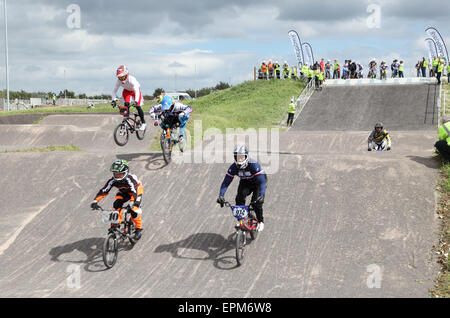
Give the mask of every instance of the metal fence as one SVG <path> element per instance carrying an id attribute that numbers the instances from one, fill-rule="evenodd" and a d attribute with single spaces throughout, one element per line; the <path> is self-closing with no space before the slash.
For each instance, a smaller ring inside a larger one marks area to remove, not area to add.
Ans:
<path id="1" fill-rule="evenodd" d="M 53 101 L 49 98 L 30 98 L 32 99 L 24 100 L 20 99 L 10 100 L 9 110 L 25 110 L 45 106 L 53 106 Z M 67 106 L 84 105 L 104 103 L 109 103 L 109 100 L 97 99 L 80 99 L 60 98 L 55 101 L 55 106 Z M 0 109 L 4 111 L 8 110 L 7 104 L 5 99 L 0 99 Z"/>
<path id="2" fill-rule="evenodd" d="M 293 121 L 295 121 L 300 114 L 303 109 L 303 108 L 315 90 L 315 80 L 313 79 L 308 82 L 308 83 L 297 98 L 296 101 L 296 110 Z M 287 126 L 287 114 L 284 119 L 280 122 L 280 126 Z"/>

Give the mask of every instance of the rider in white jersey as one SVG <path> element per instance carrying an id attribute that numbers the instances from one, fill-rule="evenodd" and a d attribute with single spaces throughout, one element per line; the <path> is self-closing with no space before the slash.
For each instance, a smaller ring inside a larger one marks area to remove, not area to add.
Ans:
<path id="1" fill-rule="evenodd" d="M 134 104 L 137 110 L 142 123 L 142 124 L 139 130 L 145 130 L 146 126 L 144 117 L 144 113 L 141 107 L 144 105 L 144 99 L 142 96 L 139 83 L 134 76 L 130 75 L 126 66 L 121 65 L 116 72 L 117 80 L 112 95 L 112 104 L 114 108 L 118 99 L 117 94 L 118 89 L 121 87 L 123 88 L 122 96 L 124 100 L 124 106 L 128 108 L 128 112 L 131 104 L 131 99 L 133 99 L 135 103 Z"/>

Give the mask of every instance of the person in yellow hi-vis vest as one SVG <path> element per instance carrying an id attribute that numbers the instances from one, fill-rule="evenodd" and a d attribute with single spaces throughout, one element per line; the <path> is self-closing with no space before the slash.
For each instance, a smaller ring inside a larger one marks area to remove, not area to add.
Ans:
<path id="1" fill-rule="evenodd" d="M 438 60 L 436 68 L 436 75 L 438 82 L 438 84 L 441 84 L 441 76 L 444 69 L 444 60 L 442 58 L 438 58 Z"/>
<path id="2" fill-rule="evenodd" d="M 436 142 L 434 146 L 439 152 L 442 155 L 445 162 L 450 162 L 450 117 L 446 116 L 444 116 L 442 120 L 442 125 L 438 127 L 440 128 L 438 129 L 439 137 L 439 141 Z"/>
<path id="3" fill-rule="evenodd" d="M 448 84 L 450 84 L 450 61 L 447 65 L 446 71 L 447 69 Z"/>
<path id="4" fill-rule="evenodd" d="M 437 61 L 439 60 L 438 57 L 435 56 L 433 59 L 431 65 L 432 63 L 432 67 L 433 75 L 431 76 L 436 76 L 437 69 L 438 65 L 439 62 Z"/>
<path id="5" fill-rule="evenodd" d="M 288 127 L 292 126 L 293 121 L 296 109 L 296 104 L 294 102 L 294 98 L 292 98 L 288 107 L 288 114 L 287 125 Z"/>
<path id="6" fill-rule="evenodd" d="M 302 79 L 303 78 L 305 80 L 307 80 L 308 76 L 308 69 L 309 69 L 307 64 L 303 64 L 301 68 Z"/>
<path id="7" fill-rule="evenodd" d="M 314 73 L 315 79 L 316 89 L 322 89 L 322 85 L 324 78 L 324 74 L 321 70 L 320 67 L 317 67 L 315 71 L 314 69 Z"/>
<path id="8" fill-rule="evenodd" d="M 404 78 L 404 66 L 403 61 L 400 61 L 399 68 L 399 78 Z"/>
<path id="9" fill-rule="evenodd" d="M 426 77 L 426 71 L 428 67 L 428 62 L 425 58 L 424 56 L 421 64 L 422 77 Z"/>

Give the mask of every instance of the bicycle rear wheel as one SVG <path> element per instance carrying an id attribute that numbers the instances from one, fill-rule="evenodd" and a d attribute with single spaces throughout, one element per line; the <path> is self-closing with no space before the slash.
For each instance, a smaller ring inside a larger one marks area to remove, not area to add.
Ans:
<path id="1" fill-rule="evenodd" d="M 257 238 L 258 234 L 257 228 L 255 227 L 254 229 L 250 231 L 250 236 L 252 240 L 255 240 Z M 258 222 L 256 218 L 252 214 L 250 217 L 249 226 L 257 226 Z"/>
<path id="2" fill-rule="evenodd" d="M 116 262 L 117 261 L 118 253 L 118 242 L 115 233 L 109 233 L 107 237 L 105 238 L 102 251 L 104 264 L 108 268 L 112 268 Z"/>
<path id="3" fill-rule="evenodd" d="M 126 145 L 128 141 L 129 137 L 129 133 L 128 128 L 125 123 L 121 123 L 115 128 L 114 133 L 114 139 L 117 145 L 122 146 Z"/>
<path id="4" fill-rule="evenodd" d="M 245 231 L 239 230 L 238 230 L 236 234 L 236 259 L 238 266 L 242 264 L 243 264 L 245 247 L 246 241 L 246 235 Z"/>
<path id="5" fill-rule="evenodd" d="M 180 151 L 183 152 L 184 152 L 184 151 L 186 147 L 186 140 L 184 136 L 180 139 L 179 137 L 178 146 Z"/>
<path id="6" fill-rule="evenodd" d="M 143 140 L 145 135 L 146 129 L 142 130 L 139 130 L 141 126 L 142 125 L 141 120 L 142 119 L 138 118 L 136 120 L 136 135 L 139 140 Z"/>

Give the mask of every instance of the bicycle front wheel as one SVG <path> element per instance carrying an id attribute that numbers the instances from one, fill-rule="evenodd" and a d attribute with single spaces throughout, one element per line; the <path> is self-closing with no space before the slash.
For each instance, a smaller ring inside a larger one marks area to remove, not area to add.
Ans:
<path id="1" fill-rule="evenodd" d="M 238 266 L 242 264 L 243 264 L 244 257 L 244 253 L 246 241 L 246 235 L 245 231 L 239 230 L 238 230 L 236 234 L 236 259 Z"/>
<path id="2" fill-rule="evenodd" d="M 122 146 L 126 145 L 128 141 L 129 137 L 129 133 L 128 128 L 124 123 L 121 123 L 115 128 L 114 133 L 114 139 L 117 145 Z"/>
<path id="3" fill-rule="evenodd" d="M 118 253 L 118 242 L 115 233 L 109 233 L 107 237 L 105 238 L 103 246 L 103 259 L 104 263 L 107 268 L 112 268 L 116 262 L 117 261 Z"/>
<path id="4" fill-rule="evenodd" d="M 163 154 L 164 162 L 165 160 L 166 164 L 170 163 L 171 159 L 171 157 L 172 147 L 170 138 L 163 137 L 165 138 L 161 141 L 161 145 Z"/>
<path id="5" fill-rule="evenodd" d="M 130 221 L 127 226 L 129 236 L 128 237 L 129 241 L 133 247 L 136 242 L 136 240 L 134 238 L 135 226 L 133 221 Z"/>
<path id="6" fill-rule="evenodd" d="M 136 135 L 139 140 L 143 140 L 145 135 L 146 129 L 142 130 L 139 130 L 139 128 L 140 128 L 142 124 L 140 118 L 139 118 L 137 119 L 136 120 Z"/>

